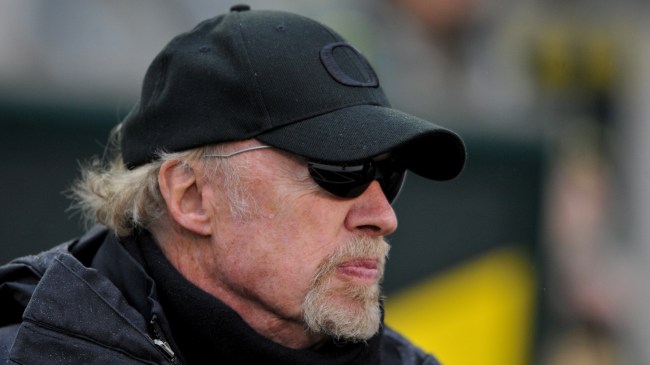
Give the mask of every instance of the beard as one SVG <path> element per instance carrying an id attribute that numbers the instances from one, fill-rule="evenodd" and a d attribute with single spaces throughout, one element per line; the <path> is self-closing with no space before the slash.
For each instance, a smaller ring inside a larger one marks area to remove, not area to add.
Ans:
<path id="1" fill-rule="evenodd" d="M 329 336 L 340 341 L 360 342 L 370 339 L 380 328 L 382 315 L 380 306 L 381 292 L 380 284 L 383 277 L 384 267 L 390 247 L 388 243 L 382 238 L 364 236 L 351 240 L 348 244 L 342 246 L 322 262 L 317 269 L 314 279 L 303 304 L 303 316 L 307 330 L 314 334 Z M 372 284 L 343 280 L 333 281 L 337 274 L 337 270 L 341 264 L 355 259 L 368 257 L 379 258 L 377 282 Z"/>

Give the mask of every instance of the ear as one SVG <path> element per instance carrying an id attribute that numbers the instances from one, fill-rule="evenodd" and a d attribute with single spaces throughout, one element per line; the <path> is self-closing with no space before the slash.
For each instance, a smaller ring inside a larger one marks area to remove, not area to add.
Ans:
<path id="1" fill-rule="evenodd" d="M 158 181 L 161 194 L 165 201 L 170 218 L 182 227 L 193 233 L 206 236 L 211 234 L 211 221 L 209 215 L 204 208 L 205 204 L 200 183 L 196 176 L 195 170 L 190 166 L 182 166 L 179 161 L 166 161 L 161 166 L 158 176 Z"/>

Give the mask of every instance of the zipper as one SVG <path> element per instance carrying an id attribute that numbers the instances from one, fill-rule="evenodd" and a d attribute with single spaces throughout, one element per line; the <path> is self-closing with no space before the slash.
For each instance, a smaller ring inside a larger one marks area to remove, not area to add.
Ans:
<path id="1" fill-rule="evenodd" d="M 152 339 L 153 344 L 157 346 L 167 357 L 173 364 L 180 365 L 181 363 L 169 344 L 165 339 L 160 325 L 158 321 L 158 315 L 153 315 L 150 325 L 154 336 Z"/>

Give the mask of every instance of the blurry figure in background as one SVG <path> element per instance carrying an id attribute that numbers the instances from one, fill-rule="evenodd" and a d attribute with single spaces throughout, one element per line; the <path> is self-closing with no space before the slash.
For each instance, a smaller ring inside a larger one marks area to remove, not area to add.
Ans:
<path id="1" fill-rule="evenodd" d="M 467 37 L 474 25 L 479 0 L 460 0 L 454 1 L 442 0 L 393 0 L 397 7 L 402 9 L 407 12 L 424 26 L 424 30 L 431 40 L 433 45 L 440 49 L 443 56 L 450 61 L 461 61 L 462 57 L 461 52 Z"/>
<path id="2" fill-rule="evenodd" d="M 465 163 L 465 144 L 454 132 L 391 108 L 367 59 L 335 32 L 308 18 L 283 12 L 255 11 L 238 4 L 229 13 L 201 22 L 196 28 L 173 39 L 153 61 L 145 77 L 140 101 L 114 132 L 115 159 L 103 165 L 100 161 L 86 168 L 73 193 L 89 218 L 100 223 L 83 237 L 36 256 L 20 258 L 0 268 L 0 359 L 20 363 L 116 363 L 377 364 L 437 364 L 436 360 L 384 325 L 380 284 L 389 248 L 385 238 L 398 227 L 391 204 L 400 192 L 407 170 L 432 180 L 449 180 L 459 174 Z"/>
<path id="3" fill-rule="evenodd" d="M 617 334 L 621 327 L 621 314 L 628 296 L 620 260 L 624 238 L 617 235 L 622 220 L 621 178 L 615 175 L 617 155 L 623 146 L 615 144 L 623 123 L 621 110 L 622 88 L 627 70 L 628 54 L 621 41 L 626 38 L 621 26 L 608 10 L 594 8 L 586 17 L 584 10 L 585 2 L 565 4 L 560 14 L 554 7 L 540 5 L 536 12 L 537 18 L 529 35 L 532 53 L 531 63 L 538 95 L 538 108 L 544 114 L 549 151 L 549 177 L 547 181 L 545 243 L 547 252 L 546 285 L 550 310 L 549 321 L 543 325 L 547 335 L 541 348 L 543 364 L 556 365 L 585 363 L 606 365 L 625 364 Z"/>
<path id="4" fill-rule="evenodd" d="M 453 119 L 457 126 L 476 132 L 487 130 L 499 132 L 506 127 L 526 125 L 528 133 L 537 131 L 534 123 L 527 123 L 523 116 L 530 110 L 532 99 L 530 79 L 517 49 L 513 47 L 516 37 L 511 28 L 510 14 L 516 11 L 518 4 L 505 0 L 462 0 L 458 1 L 438 0 L 392 0 L 385 3 L 375 1 L 378 37 L 375 57 L 380 73 L 391 87 L 389 96 L 394 104 L 412 111 L 418 115 L 430 117 L 441 116 Z"/>
<path id="5" fill-rule="evenodd" d="M 462 53 L 462 49 L 466 47 L 468 37 L 475 25 L 480 0 L 459 0 L 455 1 L 443 0 L 393 0 L 397 7 L 401 8 L 412 15 L 415 21 L 419 21 L 422 25 L 427 36 L 432 40 L 432 44 L 441 51 L 442 56 L 451 62 L 462 62 L 463 57 Z"/>

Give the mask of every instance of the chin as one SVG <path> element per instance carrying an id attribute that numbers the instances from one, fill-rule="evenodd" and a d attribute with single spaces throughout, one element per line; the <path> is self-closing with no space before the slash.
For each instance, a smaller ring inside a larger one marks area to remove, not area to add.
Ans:
<path id="1" fill-rule="evenodd" d="M 314 333 L 331 337 L 337 340 L 343 340 L 353 342 L 360 342 L 368 340 L 377 333 L 381 325 L 380 288 L 378 284 L 371 285 L 352 283 L 347 283 L 343 289 L 339 287 L 322 291 L 312 289 L 307 295 L 304 306 L 304 319 L 308 330 Z"/>

